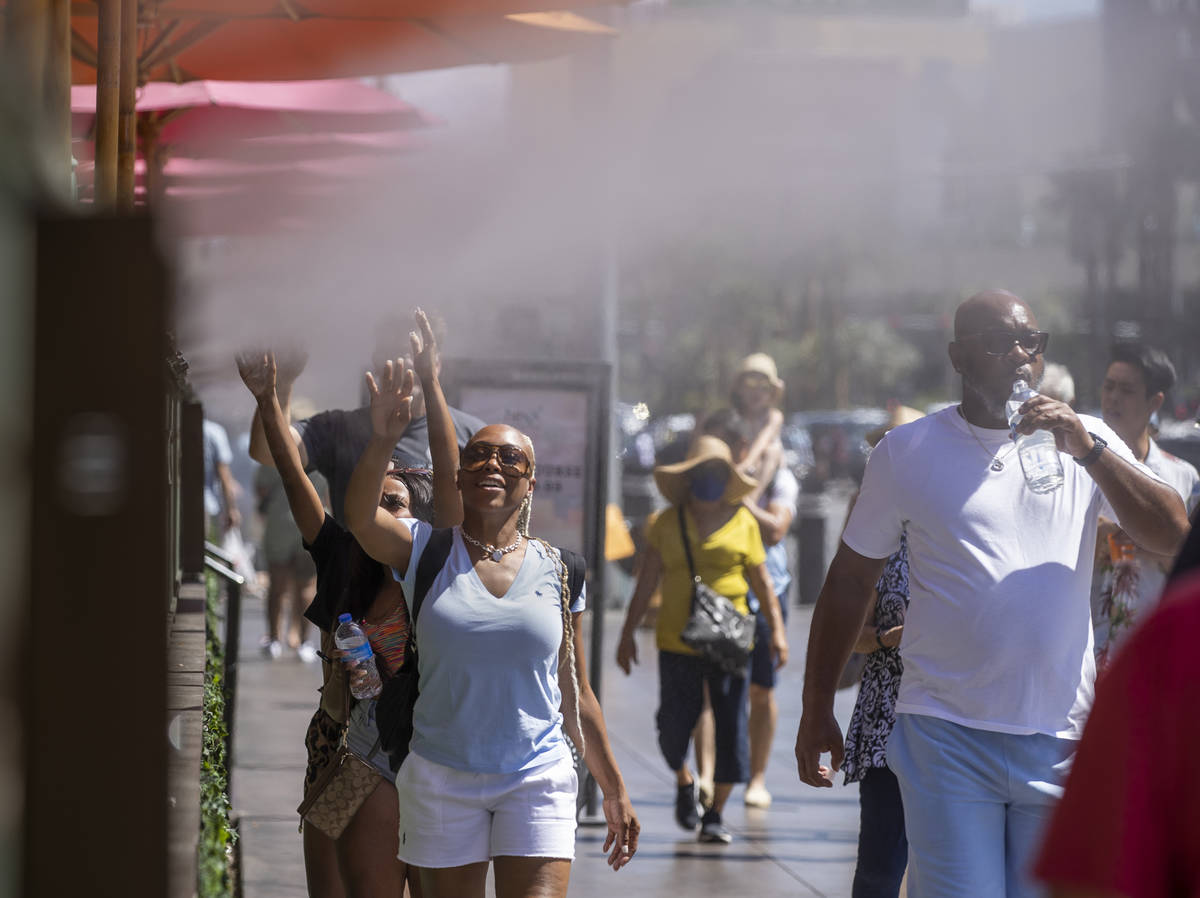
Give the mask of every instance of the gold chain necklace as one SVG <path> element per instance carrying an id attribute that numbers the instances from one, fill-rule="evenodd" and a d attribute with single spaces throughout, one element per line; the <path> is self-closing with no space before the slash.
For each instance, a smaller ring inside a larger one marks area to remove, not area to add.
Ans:
<path id="1" fill-rule="evenodd" d="M 973 426 L 967 421 L 960 405 L 957 408 L 957 412 L 967 426 L 968 431 L 975 441 L 980 447 L 991 459 L 990 470 L 994 472 L 999 472 L 1003 471 L 1005 466 L 1001 456 L 989 450 L 974 431 Z M 1003 457 L 1010 455 L 1016 445 L 1012 444 L 1008 448 Z"/>
<path id="2" fill-rule="evenodd" d="M 460 533 L 465 540 L 482 551 L 484 556 L 497 563 L 501 561 L 504 555 L 508 554 L 516 550 L 521 543 L 523 537 L 519 532 L 515 541 L 507 547 L 499 548 L 491 544 L 485 544 L 469 535 L 461 526 Z"/>

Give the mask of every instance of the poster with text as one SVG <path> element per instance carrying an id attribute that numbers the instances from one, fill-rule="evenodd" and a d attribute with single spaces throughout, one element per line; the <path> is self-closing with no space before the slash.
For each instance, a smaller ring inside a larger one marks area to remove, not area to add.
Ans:
<path id="1" fill-rule="evenodd" d="M 584 553 L 585 491 L 588 429 L 588 397 L 585 392 L 531 387 L 506 387 L 502 389 L 464 385 L 458 403 L 460 408 L 488 423 L 508 424 L 527 434 L 533 442 L 536 462 L 536 482 L 529 533 L 559 546 Z"/>

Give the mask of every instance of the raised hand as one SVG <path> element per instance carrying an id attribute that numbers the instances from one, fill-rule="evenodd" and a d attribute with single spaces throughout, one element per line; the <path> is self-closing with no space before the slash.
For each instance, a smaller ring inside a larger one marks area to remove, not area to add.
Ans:
<path id="1" fill-rule="evenodd" d="M 416 309 L 415 316 L 418 330 L 410 332 L 410 338 L 412 349 L 413 366 L 416 374 L 423 384 L 430 383 L 437 374 L 439 365 L 438 350 L 432 327 L 425 312 L 421 309 Z"/>
<path id="2" fill-rule="evenodd" d="M 251 393 L 258 399 L 270 396 L 276 390 L 277 372 L 275 357 L 272 352 L 247 352 L 237 355 L 235 360 L 242 380 Z"/>
<path id="3" fill-rule="evenodd" d="M 1039 429 L 1050 430 L 1055 437 L 1058 450 L 1076 457 L 1083 457 L 1091 450 L 1093 441 L 1077 414 L 1069 405 L 1042 395 L 1036 395 L 1021 405 L 1020 412 L 1022 416 L 1015 429 L 1020 434 L 1030 434 Z"/>
<path id="4" fill-rule="evenodd" d="M 370 409 L 372 425 L 375 435 L 398 441 L 410 424 L 413 387 L 413 371 L 400 358 L 386 362 L 378 384 L 370 372 L 366 372 L 366 381 L 370 396 Z"/>

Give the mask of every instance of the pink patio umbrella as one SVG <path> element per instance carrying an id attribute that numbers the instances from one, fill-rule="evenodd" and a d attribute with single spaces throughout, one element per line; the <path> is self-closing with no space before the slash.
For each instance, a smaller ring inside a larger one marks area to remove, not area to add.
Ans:
<path id="1" fill-rule="evenodd" d="M 315 196 L 331 194 L 384 173 L 397 155 L 421 145 L 413 132 L 435 121 L 400 99 L 355 80 L 307 82 L 191 82 L 186 84 L 150 83 L 141 90 L 138 101 L 140 152 L 135 169 L 135 201 L 159 203 L 188 233 L 241 232 L 280 226 L 280 211 L 296 213 Z M 72 87 L 74 147 L 81 201 L 90 202 L 94 171 L 90 130 L 94 114 L 94 87 Z M 283 215 L 294 224 L 297 215 Z"/>

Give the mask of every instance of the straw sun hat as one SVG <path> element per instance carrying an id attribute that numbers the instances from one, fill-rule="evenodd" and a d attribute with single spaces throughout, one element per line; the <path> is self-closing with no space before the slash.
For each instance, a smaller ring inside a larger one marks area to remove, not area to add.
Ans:
<path id="1" fill-rule="evenodd" d="M 757 486 L 757 482 L 739 472 L 734 465 L 727 443 L 717 437 L 701 435 L 693 442 L 684 461 L 675 464 L 658 466 L 654 469 L 655 482 L 663 496 L 673 505 L 682 505 L 690 494 L 689 474 L 694 469 L 707 462 L 720 461 L 729 469 L 730 475 L 721 501 L 731 504 L 738 503 Z"/>
<path id="2" fill-rule="evenodd" d="M 772 387 L 777 401 L 781 398 L 784 391 L 784 383 L 778 375 L 777 367 L 773 358 L 765 353 L 758 352 L 750 355 L 743 359 L 738 368 L 734 378 L 735 386 L 746 374 L 760 374 L 766 378 Z"/>
<path id="3" fill-rule="evenodd" d="M 871 447 L 875 446 L 889 430 L 895 427 L 910 423 L 924 417 L 924 413 L 916 409 L 902 405 L 897 405 L 889 411 L 889 419 L 886 424 L 867 433 L 864 438 Z"/>

